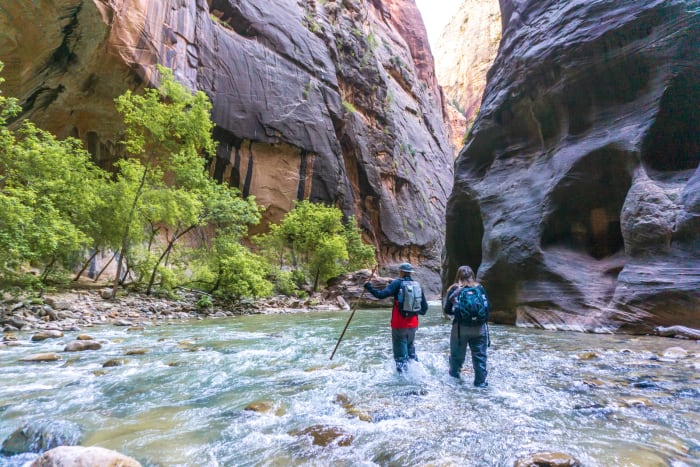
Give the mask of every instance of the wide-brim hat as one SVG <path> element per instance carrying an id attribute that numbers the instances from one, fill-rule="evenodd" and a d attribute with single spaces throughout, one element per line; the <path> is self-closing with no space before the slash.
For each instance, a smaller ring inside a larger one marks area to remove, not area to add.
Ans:
<path id="1" fill-rule="evenodd" d="M 409 263 L 403 263 L 399 266 L 399 270 L 405 272 L 414 272 L 415 270 L 411 264 Z"/>

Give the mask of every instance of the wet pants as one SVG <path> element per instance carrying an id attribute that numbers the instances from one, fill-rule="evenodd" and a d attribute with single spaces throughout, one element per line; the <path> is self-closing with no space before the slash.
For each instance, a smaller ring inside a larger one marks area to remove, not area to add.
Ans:
<path id="1" fill-rule="evenodd" d="M 459 377 L 461 369 L 465 359 L 467 346 L 469 346 L 471 353 L 474 372 L 474 385 L 481 385 L 486 381 L 487 375 L 487 358 L 488 336 L 487 325 L 475 326 L 461 326 L 453 321 L 450 339 L 450 375 L 454 377 Z"/>
<path id="2" fill-rule="evenodd" d="M 406 370 L 409 359 L 417 360 L 414 343 L 417 328 L 392 329 L 392 348 L 397 370 L 400 373 Z"/>

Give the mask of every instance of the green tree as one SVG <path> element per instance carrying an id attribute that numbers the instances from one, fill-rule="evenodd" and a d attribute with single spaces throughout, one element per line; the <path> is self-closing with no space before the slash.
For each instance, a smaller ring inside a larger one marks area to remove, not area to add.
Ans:
<path id="1" fill-rule="evenodd" d="M 71 266 L 81 251 L 93 241 L 91 235 L 98 230 L 94 214 L 101 202 L 97 195 L 99 186 L 105 182 L 107 175 L 92 162 L 89 154 L 83 149 L 80 141 L 73 138 L 58 140 L 52 135 L 35 127 L 31 122 L 25 121 L 15 133 L 6 127 L 6 117 L 2 116 L 2 149 L 0 153 L 0 173 L 2 177 L 0 184 L 0 260 L 5 271 L 18 269 L 27 262 L 43 268 L 42 280 L 46 279 L 55 265 Z"/>
<path id="2" fill-rule="evenodd" d="M 211 104 L 207 96 L 202 92 L 191 93 L 182 85 L 175 81 L 171 70 L 160 66 L 158 68 L 161 79 L 159 89 L 147 88 L 142 96 L 128 91 L 115 100 L 118 112 L 122 115 L 126 128 L 125 145 L 128 152 L 142 161 L 143 170 L 138 184 L 133 191 L 123 228 L 117 272 L 113 288 L 113 297 L 116 293 L 122 273 L 123 259 L 128 257 L 133 232 L 132 225 L 137 218 L 149 173 L 156 168 L 177 173 L 181 164 L 188 166 L 193 157 L 200 157 L 202 166 L 205 162 L 204 158 L 214 155 L 215 146 L 212 136 L 213 123 L 210 118 Z M 184 169 L 180 175 L 187 178 L 188 172 Z"/>
<path id="3" fill-rule="evenodd" d="M 317 290 L 319 284 L 339 274 L 356 268 L 374 265 L 374 247 L 362 243 L 360 231 L 354 218 L 350 218 L 346 225 L 342 223 L 343 214 L 339 209 L 304 200 L 296 203 L 294 209 L 287 213 L 280 224 L 271 226 L 269 232 L 258 237 L 256 241 L 267 255 L 276 259 L 282 264 L 289 262 L 291 269 L 301 269 L 313 284 L 313 291 Z"/>

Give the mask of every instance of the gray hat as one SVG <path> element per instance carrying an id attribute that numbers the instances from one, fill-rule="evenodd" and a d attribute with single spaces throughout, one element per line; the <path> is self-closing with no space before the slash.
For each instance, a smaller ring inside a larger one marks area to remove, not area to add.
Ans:
<path id="1" fill-rule="evenodd" d="M 399 270 L 405 272 L 414 272 L 415 270 L 411 264 L 409 263 L 403 263 L 399 266 Z"/>

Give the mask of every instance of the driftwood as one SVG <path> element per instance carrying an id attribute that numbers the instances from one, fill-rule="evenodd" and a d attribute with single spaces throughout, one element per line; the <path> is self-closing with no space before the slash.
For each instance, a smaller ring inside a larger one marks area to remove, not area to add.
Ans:
<path id="1" fill-rule="evenodd" d="M 654 329 L 657 335 L 662 336 L 669 337 L 684 338 L 691 339 L 700 340 L 700 330 L 677 325 L 675 326 L 665 327 L 659 326 Z"/>

